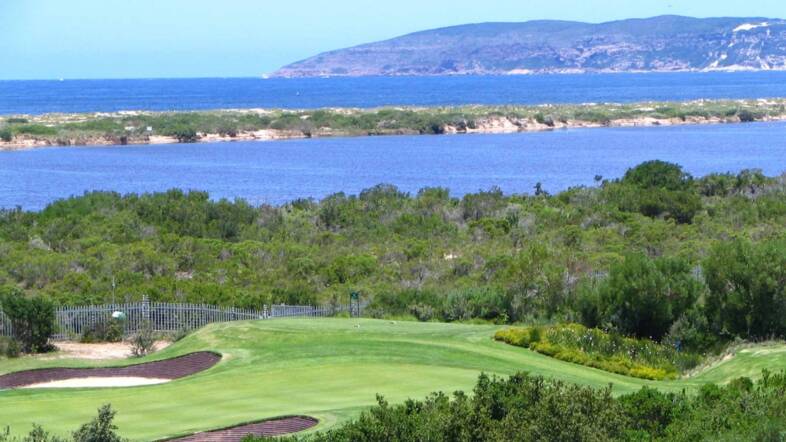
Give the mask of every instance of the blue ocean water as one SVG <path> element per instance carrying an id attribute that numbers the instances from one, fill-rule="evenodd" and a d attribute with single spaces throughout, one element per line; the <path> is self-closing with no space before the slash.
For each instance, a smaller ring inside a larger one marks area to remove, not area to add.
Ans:
<path id="1" fill-rule="evenodd" d="M 0 114 L 37 114 L 55 112 L 105 112 L 123 110 L 192 110 L 226 108 L 274 108 L 373 107 L 395 105 L 529 104 L 558 103 L 661 101 L 707 98 L 762 98 L 786 96 L 786 72 L 752 72 L 748 73 L 691 73 L 609 74 L 507 76 L 405 77 L 282 79 L 241 78 L 219 79 L 83 80 L 49 81 L 0 81 Z"/>
<path id="2" fill-rule="evenodd" d="M 351 194 L 380 183 L 388 183 L 413 193 L 426 186 L 448 187 L 454 196 L 498 186 L 507 193 L 529 193 L 539 181 L 547 191 L 553 192 L 580 185 L 592 186 L 596 175 L 611 178 L 622 176 L 626 169 L 646 160 L 659 159 L 680 163 L 694 176 L 759 167 L 770 176 L 786 172 L 786 123 L 756 123 L 734 125 L 591 129 L 505 135 L 407 136 L 318 139 L 263 142 L 107 147 L 52 148 L 0 153 L 0 207 L 22 206 L 27 209 L 40 209 L 53 200 L 93 190 L 111 190 L 123 193 L 163 191 L 172 188 L 207 190 L 215 198 L 243 198 L 255 204 L 266 203 L 276 204 L 303 197 L 320 198 L 340 190 Z"/>

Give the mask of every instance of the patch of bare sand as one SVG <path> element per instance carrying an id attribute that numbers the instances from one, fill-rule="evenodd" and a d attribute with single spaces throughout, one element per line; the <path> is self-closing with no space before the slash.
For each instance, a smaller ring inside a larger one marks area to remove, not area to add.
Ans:
<path id="1" fill-rule="evenodd" d="M 167 379 L 149 378 L 137 377 L 86 377 L 80 378 L 69 379 L 33 384 L 22 387 L 26 389 L 41 388 L 100 388 L 123 387 L 140 386 L 161 384 L 171 381 Z"/>
<path id="2" fill-rule="evenodd" d="M 73 342 L 60 342 L 56 344 L 58 352 L 53 355 L 42 359 L 74 359 L 97 360 L 125 359 L 131 356 L 131 345 L 125 342 L 111 343 L 90 343 L 92 344 Z M 159 351 L 172 344 L 167 341 L 157 341 L 155 345 L 155 351 Z"/>

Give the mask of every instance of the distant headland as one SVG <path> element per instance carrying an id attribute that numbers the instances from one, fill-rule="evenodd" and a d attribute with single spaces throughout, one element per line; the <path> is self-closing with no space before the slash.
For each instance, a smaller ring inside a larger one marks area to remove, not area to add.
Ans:
<path id="1" fill-rule="evenodd" d="M 387 40 L 324 53 L 286 66 L 271 74 L 272 77 L 479 75 L 539 74 L 548 73 L 667 72 L 765 70 L 786 70 L 786 20 L 759 17 L 737 18 L 694 18 L 678 16 L 660 16 L 646 19 L 632 19 L 597 24 L 577 22 L 544 20 L 519 23 L 491 23 L 473 24 L 423 31 Z"/>

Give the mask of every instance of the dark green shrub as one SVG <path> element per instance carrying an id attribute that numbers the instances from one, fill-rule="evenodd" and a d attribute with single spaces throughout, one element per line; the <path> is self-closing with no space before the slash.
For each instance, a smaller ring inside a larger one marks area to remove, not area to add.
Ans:
<path id="1" fill-rule="evenodd" d="M 179 142 L 184 143 L 190 143 L 198 141 L 198 135 L 196 130 L 192 127 L 187 125 L 181 124 L 177 124 L 173 126 L 166 129 L 163 133 L 164 135 L 169 136 L 175 137 Z"/>
<path id="2" fill-rule="evenodd" d="M 703 289 L 702 284 L 693 277 L 690 266 L 685 261 L 667 258 L 650 259 L 643 255 L 629 255 L 622 261 L 612 266 L 609 276 L 598 285 L 597 308 L 601 324 L 609 324 L 624 334 L 659 340 L 667 333 L 674 322 L 678 319 L 695 303 Z"/>
<path id="3" fill-rule="evenodd" d="M 7 337 L 0 336 L 0 356 L 4 356 L 10 358 L 15 358 L 19 356 L 21 352 L 21 349 L 19 344 L 15 339 Z"/>
<path id="4" fill-rule="evenodd" d="M 98 411 L 98 416 L 90 422 L 85 424 L 72 434 L 74 442 L 121 442 L 124 440 L 115 432 L 118 428 L 113 422 L 116 412 L 108 404 L 101 407 Z"/>
<path id="5" fill-rule="evenodd" d="M 28 353 L 46 352 L 52 350 L 53 346 L 49 342 L 50 337 L 55 333 L 55 315 L 54 306 L 51 301 L 39 296 L 33 297 L 26 297 L 20 290 L 13 288 L 0 289 L 0 304 L 3 312 L 8 318 L 11 323 L 15 340 L 19 343 L 23 352 Z"/>
<path id="6" fill-rule="evenodd" d="M 95 323 L 84 332 L 80 338 L 80 342 L 85 343 L 116 342 L 122 341 L 124 332 L 122 321 L 111 318 L 106 319 Z"/>
<path id="7" fill-rule="evenodd" d="M 644 189 L 659 188 L 674 191 L 688 189 L 692 182 L 693 178 L 678 165 L 658 160 L 648 161 L 628 170 L 620 182 Z"/>
<path id="8" fill-rule="evenodd" d="M 762 339 L 774 336 L 786 336 L 786 255 L 786 242 L 781 240 L 755 244 L 742 239 L 717 244 L 704 263 L 704 270 L 709 292 L 706 298 L 706 312 L 710 325 L 715 332 L 729 334 L 747 339 Z"/>
<path id="9" fill-rule="evenodd" d="M 763 117 L 760 113 L 755 113 L 751 111 L 746 109 L 742 109 L 737 112 L 737 115 L 741 123 L 747 123 L 754 122 Z"/>
<path id="10" fill-rule="evenodd" d="M 10 142 L 13 140 L 14 136 L 12 131 L 8 128 L 4 128 L 0 129 L 0 140 L 4 141 L 5 142 Z"/>

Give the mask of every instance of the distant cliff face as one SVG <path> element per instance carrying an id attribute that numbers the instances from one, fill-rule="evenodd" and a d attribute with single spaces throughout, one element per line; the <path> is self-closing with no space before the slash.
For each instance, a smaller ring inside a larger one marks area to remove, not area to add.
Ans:
<path id="1" fill-rule="evenodd" d="M 636 19 L 597 24 L 557 21 L 536 21 L 521 23 L 490 23 L 459 26 L 420 32 L 380 42 L 329 52 L 286 66 L 272 75 L 280 77 L 406 75 L 499 74 L 599 72 L 746 70 L 786 70 L 786 20 L 759 18 L 721 18 L 701 19 L 673 16 L 664 16 L 647 19 Z"/>

